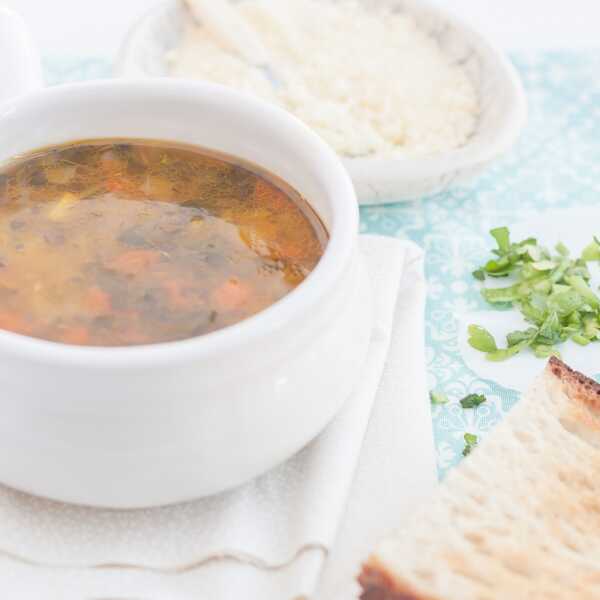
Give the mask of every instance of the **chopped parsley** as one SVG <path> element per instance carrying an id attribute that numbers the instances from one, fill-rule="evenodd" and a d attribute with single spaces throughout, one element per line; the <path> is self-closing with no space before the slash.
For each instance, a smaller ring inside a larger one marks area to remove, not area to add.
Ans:
<path id="1" fill-rule="evenodd" d="M 475 325 L 470 325 L 468 329 L 469 335 L 469 344 L 476 349 L 487 353 L 497 351 L 497 346 L 494 338 L 485 328 Z"/>
<path id="2" fill-rule="evenodd" d="M 433 391 L 430 391 L 430 400 L 432 405 L 443 405 L 448 403 L 449 401 L 448 397 L 445 394 Z"/>
<path id="3" fill-rule="evenodd" d="M 481 268 L 477 269 L 472 274 L 474 278 L 480 281 L 484 281 L 485 279 L 485 271 Z"/>
<path id="4" fill-rule="evenodd" d="M 590 274 L 586 263 L 600 260 L 600 240 L 596 236 L 584 250 L 580 258 L 573 258 L 564 244 L 558 243 L 553 252 L 538 244 L 536 238 L 529 238 L 517 243 L 511 242 L 509 228 L 501 227 L 489 231 L 496 241 L 497 247 L 492 252 L 494 256 L 472 274 L 476 279 L 483 282 L 488 278 L 500 278 L 511 277 L 510 285 L 497 288 L 483 287 L 481 292 L 486 302 L 500 307 L 511 306 L 519 310 L 526 321 L 531 325 L 525 329 L 509 332 L 506 337 L 507 347 L 499 348 L 493 335 L 483 327 L 470 324 L 468 342 L 475 349 L 485 353 L 490 361 L 503 361 L 528 348 L 540 359 L 559 354 L 555 347 L 569 339 L 583 346 L 600 340 L 600 298 L 590 286 Z"/>
<path id="5" fill-rule="evenodd" d="M 471 452 L 478 444 L 478 436 L 470 433 L 464 433 L 464 439 L 465 445 L 462 454 L 467 457 Z"/>
<path id="6" fill-rule="evenodd" d="M 459 401 L 461 405 L 464 409 L 470 409 L 475 408 L 486 401 L 486 397 L 482 394 L 473 394 L 468 395 Z"/>

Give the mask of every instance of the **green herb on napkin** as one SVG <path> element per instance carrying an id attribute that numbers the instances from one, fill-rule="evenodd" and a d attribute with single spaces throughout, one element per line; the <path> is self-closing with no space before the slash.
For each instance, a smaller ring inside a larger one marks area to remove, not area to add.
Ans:
<path id="1" fill-rule="evenodd" d="M 433 391 L 430 391 L 430 400 L 432 405 L 443 405 L 448 403 L 449 401 L 448 397 L 445 394 Z"/>
<path id="2" fill-rule="evenodd" d="M 529 347 L 539 359 L 559 354 L 555 347 L 569 339 L 583 346 L 600 339 L 600 299 L 589 283 L 591 277 L 586 264 L 591 261 L 600 261 L 600 239 L 595 238 L 584 250 L 580 258 L 572 258 L 568 249 L 561 243 L 557 244 L 553 252 L 538 244 L 536 238 L 529 238 L 517 243 L 511 242 L 509 228 L 501 227 L 489 231 L 496 241 L 497 248 L 491 251 L 495 255 L 472 274 L 477 280 L 484 281 L 488 278 L 512 277 L 511 285 L 498 288 L 482 287 L 482 294 L 486 301 L 497 306 L 511 306 L 518 309 L 531 326 L 524 330 L 513 331 L 507 334 L 507 347 L 499 349 L 493 336 L 483 326 L 469 325 L 469 345 L 485 354 L 488 359 L 494 361 L 503 361 Z"/>
<path id="3" fill-rule="evenodd" d="M 478 436 L 474 434 L 468 433 L 464 433 L 464 439 L 465 445 L 462 453 L 464 457 L 465 456 L 469 455 L 473 449 L 477 446 L 478 442 Z"/>
<path id="4" fill-rule="evenodd" d="M 475 408 L 486 401 L 486 397 L 482 394 L 476 394 L 472 393 L 460 400 L 460 405 L 461 403 L 462 408 L 467 409 Z"/>

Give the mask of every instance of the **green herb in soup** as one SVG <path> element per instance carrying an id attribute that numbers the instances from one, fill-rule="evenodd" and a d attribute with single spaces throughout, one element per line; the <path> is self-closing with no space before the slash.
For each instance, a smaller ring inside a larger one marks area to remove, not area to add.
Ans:
<path id="1" fill-rule="evenodd" d="M 319 261 L 328 237 L 323 225 L 305 201 L 284 183 L 257 168 L 196 148 L 159 142 L 98 140 L 81 142 L 43 150 L 19 158 L 0 169 L 0 328 L 22 334 L 70 344 L 112 346 L 146 344 L 178 340 L 204 334 L 237 322 L 273 304 L 301 283 Z"/>

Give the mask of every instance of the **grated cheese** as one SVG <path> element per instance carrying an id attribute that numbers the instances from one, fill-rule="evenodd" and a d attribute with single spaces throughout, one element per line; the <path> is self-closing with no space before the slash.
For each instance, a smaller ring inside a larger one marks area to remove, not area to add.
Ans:
<path id="1" fill-rule="evenodd" d="M 221 45 L 219 40 L 206 28 L 191 22 L 187 26 L 180 45 L 168 56 L 173 76 L 210 80 L 257 95 L 290 111 L 316 131 L 340 154 L 347 156 L 416 156 L 442 152 L 464 145 L 475 129 L 479 111 L 478 93 L 462 67 L 450 63 L 435 40 L 419 28 L 411 16 L 390 10 L 367 8 L 366 3 L 353 0 L 328 1 L 318 0 L 241 0 L 235 7 L 258 34 L 267 51 L 274 71 L 282 76 L 283 86 L 274 86 L 260 69 L 252 67 L 232 50 Z"/>

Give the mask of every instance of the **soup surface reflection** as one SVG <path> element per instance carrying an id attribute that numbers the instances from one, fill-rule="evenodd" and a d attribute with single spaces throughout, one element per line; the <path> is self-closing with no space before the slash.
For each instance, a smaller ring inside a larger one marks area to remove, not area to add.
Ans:
<path id="1" fill-rule="evenodd" d="M 0 328 L 39 338 L 78 345 L 121 346 L 173 341 L 204 334 L 235 323 L 273 304 L 301 283 L 319 261 L 327 241 L 327 231 L 305 200 L 285 183 L 256 167 L 194 147 L 173 145 L 165 142 L 92 140 L 46 149 L 18 158 L 0 168 Z"/>

